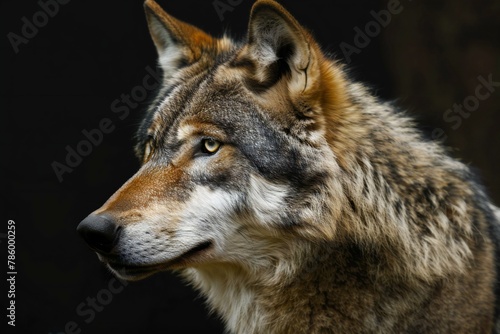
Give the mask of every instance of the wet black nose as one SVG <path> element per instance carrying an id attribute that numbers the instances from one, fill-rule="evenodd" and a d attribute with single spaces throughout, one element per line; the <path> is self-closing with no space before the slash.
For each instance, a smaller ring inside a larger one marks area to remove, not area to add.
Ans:
<path id="1" fill-rule="evenodd" d="M 102 253 L 109 253 L 112 249 L 118 240 L 121 229 L 109 216 L 101 215 L 91 214 L 82 221 L 77 227 L 77 231 L 80 235 L 88 244 L 93 249 Z"/>

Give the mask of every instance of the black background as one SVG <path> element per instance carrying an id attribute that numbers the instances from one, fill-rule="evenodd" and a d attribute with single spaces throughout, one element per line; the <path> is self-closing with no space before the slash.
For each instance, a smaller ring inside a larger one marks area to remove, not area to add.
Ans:
<path id="1" fill-rule="evenodd" d="M 97 208 L 139 167 L 132 150 L 132 138 L 145 103 L 131 110 L 130 115 L 121 121 L 111 110 L 111 103 L 142 83 L 147 67 L 155 68 L 156 52 L 149 36 L 143 12 L 142 1 L 90 1 L 74 0 L 59 7 L 59 12 L 15 53 L 7 37 L 2 39 L 1 109 L 2 153 L 1 157 L 4 201 L 2 216 L 4 227 L 9 219 L 16 221 L 16 263 L 17 267 L 16 296 L 16 330 L 25 333 L 64 333 L 66 324 L 71 321 L 84 333 L 223 333 L 223 328 L 215 315 L 210 317 L 201 297 L 172 273 L 163 273 L 139 282 L 131 283 L 112 296 L 108 304 L 89 321 L 89 313 L 83 316 L 76 309 L 83 303 L 83 310 L 90 310 L 87 299 L 105 295 L 109 283 L 113 278 L 76 234 L 75 229 L 80 220 Z M 312 30 L 325 51 L 343 58 L 338 45 L 343 41 L 353 44 L 355 26 L 361 27 L 372 19 L 370 11 L 387 7 L 385 2 L 333 1 L 281 1 L 301 23 Z M 359 53 L 352 56 L 351 75 L 375 88 L 376 94 L 384 99 L 400 98 L 400 104 L 409 108 L 426 132 L 438 126 L 451 131 L 431 110 L 419 110 L 407 105 L 412 99 L 412 91 L 401 97 L 397 83 L 398 68 L 388 60 L 389 48 L 408 48 L 413 41 L 391 43 L 390 26 Z M 220 19 L 212 1 L 157 1 L 170 13 L 215 35 L 226 32 L 235 37 L 244 37 L 250 8 L 253 1 L 244 0 Z M 72 172 L 64 174 L 60 183 L 51 166 L 54 161 L 65 163 L 67 145 L 75 148 L 84 137 L 81 131 L 96 129 L 103 118 L 111 119 L 115 127 Z M 34 1 L 7 0 L 0 5 L 3 37 L 10 32 L 21 34 L 22 17 L 30 19 L 41 7 Z M 447 142 L 464 161 L 480 168 L 493 197 L 499 199 L 497 172 L 499 165 L 498 153 L 478 156 L 462 151 L 459 143 Z M 484 119 L 475 130 L 481 140 L 471 146 L 478 150 L 490 143 L 490 152 L 498 152 L 499 136 L 495 126 L 499 120 L 497 108 L 496 119 Z M 473 92 L 473 86 L 467 93 L 460 92 L 457 99 L 448 99 L 445 104 L 451 106 Z M 399 19 L 411 14 L 413 3 L 407 1 Z M 6 238 L 1 237 L 1 258 L 6 259 Z M 487 45 L 498 46 L 493 38 L 479 36 Z M 0 291 L 3 305 L 7 305 L 6 291 Z M 426 18 L 424 14 L 420 19 L 423 35 Z M 481 107 L 475 116 L 480 118 L 486 107 Z M 2 325 L 8 321 L 2 313 Z M 465 129 L 458 129 L 455 136 Z"/>

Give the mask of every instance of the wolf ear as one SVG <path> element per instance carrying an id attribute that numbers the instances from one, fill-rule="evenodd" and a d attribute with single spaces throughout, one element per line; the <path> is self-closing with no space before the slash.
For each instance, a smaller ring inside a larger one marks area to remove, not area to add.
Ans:
<path id="1" fill-rule="evenodd" d="M 276 2 L 272 0 L 260 0 L 255 3 L 251 13 L 248 31 L 248 55 L 256 65 L 253 81 L 263 89 L 269 87 L 277 82 L 286 74 L 288 82 L 288 89 L 291 94 L 310 95 L 318 85 L 319 77 L 318 48 L 315 42 L 308 32 L 298 23 L 292 15 Z"/>
<path id="2" fill-rule="evenodd" d="M 144 6 L 147 20 L 150 33 L 157 50 L 159 57 L 159 62 L 164 72 L 165 77 L 170 77 L 184 64 L 189 64 L 193 63 L 201 57 L 203 49 L 212 46 L 215 42 L 213 38 L 201 30 L 191 25 L 177 19 L 168 14 L 153 0 L 146 0 Z"/>

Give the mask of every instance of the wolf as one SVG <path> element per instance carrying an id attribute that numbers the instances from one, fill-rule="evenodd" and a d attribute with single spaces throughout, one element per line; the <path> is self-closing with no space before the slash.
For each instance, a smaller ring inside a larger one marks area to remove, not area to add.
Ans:
<path id="1" fill-rule="evenodd" d="M 363 85 L 350 79 L 343 64 L 326 56 L 312 36 L 290 13 L 274 0 L 259 0 L 252 6 L 246 39 L 237 43 L 226 36 L 216 38 L 167 14 L 152 0 L 144 2 L 147 20 L 163 74 L 161 88 L 145 114 L 137 135 L 136 152 L 142 167 L 100 208 L 83 220 L 77 230 L 104 264 L 121 279 L 138 280 L 165 270 L 177 271 L 202 293 L 232 333 L 500 333 L 499 272 L 500 210 L 492 204 L 479 181 L 467 166 L 447 155 L 446 150 L 417 131 L 412 119 L 392 104 L 380 101 Z"/>

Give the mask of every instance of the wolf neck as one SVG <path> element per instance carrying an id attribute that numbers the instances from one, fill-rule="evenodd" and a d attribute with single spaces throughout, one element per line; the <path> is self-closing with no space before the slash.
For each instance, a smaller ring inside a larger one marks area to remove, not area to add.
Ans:
<path id="1" fill-rule="evenodd" d="M 223 319 L 231 333 L 240 334 L 294 332 L 294 328 L 307 328 L 307 324 L 315 322 L 316 317 L 321 318 L 320 305 L 312 305 L 330 298 L 334 300 L 335 296 L 329 295 L 332 288 L 326 284 L 322 287 L 330 290 L 320 291 L 320 280 L 331 280 L 331 276 L 321 277 L 320 272 L 324 271 L 325 265 L 329 267 L 328 271 L 330 276 L 333 263 L 338 266 L 339 261 L 334 261 L 333 257 L 339 257 L 338 253 L 331 248 L 327 250 L 320 246 L 314 248 L 309 242 L 297 241 L 296 245 L 300 252 L 284 254 L 282 258 L 269 265 L 268 270 L 256 270 L 246 269 L 239 265 L 214 265 L 203 267 L 185 269 L 182 274 L 197 288 L 204 294 L 211 308 L 215 310 Z M 316 260 L 311 263 L 310 259 Z M 318 306 L 318 310 L 313 309 Z"/>
<path id="2" fill-rule="evenodd" d="M 343 212 L 341 217 L 335 220 L 338 233 L 337 238 L 352 240 L 365 248 L 377 250 L 385 263 L 391 267 L 389 271 L 413 280 L 429 282 L 466 270 L 474 247 L 475 230 L 470 219 L 472 211 L 485 211 L 478 203 L 479 198 L 486 200 L 483 192 L 474 185 L 468 168 L 460 162 L 450 158 L 439 145 L 421 137 L 412 121 L 390 103 L 382 103 L 358 83 L 346 84 L 334 79 L 329 87 L 338 93 L 327 92 L 323 95 L 328 97 L 344 95 L 343 107 L 337 106 L 327 98 L 322 102 L 325 119 L 325 137 L 342 171 L 334 178 L 341 181 L 343 190 L 341 194 L 336 194 L 335 201 L 342 201 Z"/>
<path id="3" fill-rule="evenodd" d="M 255 288 L 254 283 L 255 278 L 251 278 L 243 269 L 233 266 L 221 265 L 208 268 L 187 269 L 183 271 L 183 275 L 199 289 L 207 299 L 209 306 L 221 316 L 227 327 L 232 333 L 262 333 L 266 332 L 266 324 L 270 315 L 266 313 L 257 302 L 260 298 L 258 289 Z"/>
<path id="4" fill-rule="evenodd" d="M 299 327 L 303 332 L 312 333 L 322 332 L 322 328 L 335 328 L 349 332 L 352 327 L 364 322 L 368 331 L 376 331 L 377 322 L 373 322 L 375 306 L 381 298 L 388 286 L 386 282 L 370 287 L 366 282 L 376 282 L 379 263 L 376 256 L 367 256 L 355 245 L 342 245 L 332 246 L 332 243 L 313 243 L 301 241 L 297 241 L 296 247 L 302 249 L 302 253 L 295 253 L 293 258 L 283 259 L 272 268 L 273 272 L 246 271 L 241 267 L 224 265 L 193 269 L 186 269 L 183 273 L 206 297 L 210 306 L 221 316 L 231 333 L 240 334 L 275 333 L 294 333 Z M 398 307 L 408 307 L 411 302 L 418 303 L 423 302 L 419 296 L 412 294 L 401 305 L 397 304 L 403 299 L 403 295 L 398 296 L 398 300 L 391 303 L 385 297 L 385 304 L 379 305 L 379 309 Z M 354 305 L 356 310 L 345 309 L 345 305 Z M 390 289 L 397 290 L 396 284 L 391 284 Z"/>

